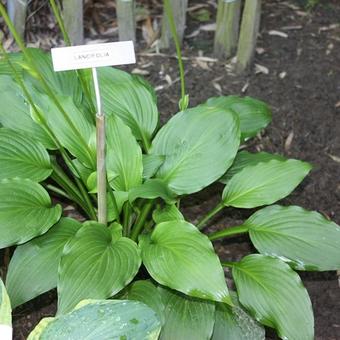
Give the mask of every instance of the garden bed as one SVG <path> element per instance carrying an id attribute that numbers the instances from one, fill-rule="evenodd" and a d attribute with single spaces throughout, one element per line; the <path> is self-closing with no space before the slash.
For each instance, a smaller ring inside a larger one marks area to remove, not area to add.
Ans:
<path id="1" fill-rule="evenodd" d="M 227 64 L 210 59 L 196 58 L 201 50 L 204 56 L 212 58 L 213 33 L 204 31 L 192 38 L 186 39 L 184 49 L 187 86 L 191 105 L 199 104 L 212 96 L 223 94 L 244 94 L 261 99 L 270 104 L 273 110 L 273 122 L 264 134 L 249 142 L 248 149 L 282 154 L 290 158 L 302 159 L 311 162 L 314 166 L 314 170 L 304 183 L 283 204 L 296 204 L 310 210 L 317 210 L 340 225 L 340 65 L 339 61 L 340 49 L 340 4 L 335 1 L 320 1 L 321 5 L 308 14 L 303 8 L 296 7 L 300 1 L 271 1 L 265 1 L 262 26 L 255 63 L 259 65 L 247 75 L 239 76 L 233 75 Z M 340 291 L 338 278 L 335 272 L 324 273 L 302 273 L 302 279 L 311 296 L 315 315 L 316 340 L 333 340 L 340 339 Z M 179 86 L 176 59 L 169 55 L 158 56 L 153 53 L 140 53 L 139 64 L 133 67 L 144 71 L 146 78 L 158 89 L 159 105 L 163 121 L 176 112 L 178 99 L 180 90 Z M 42 317 L 55 314 L 56 308 L 56 294 L 52 292 L 30 302 L 14 311 L 14 329 L 15 339 L 25 339 L 30 331 Z M 206 211 L 213 207 L 222 191 L 222 186 L 214 185 L 189 200 L 183 199 L 182 205 L 188 219 L 194 221 Z M 237 260 L 251 251 L 250 245 L 245 238 L 238 238 L 231 241 L 216 242 L 217 251 L 227 260 Z M 216 229 L 242 222 L 250 213 L 228 209 L 216 217 L 210 228 Z M 187 34 L 194 32 L 203 23 L 190 19 Z"/>

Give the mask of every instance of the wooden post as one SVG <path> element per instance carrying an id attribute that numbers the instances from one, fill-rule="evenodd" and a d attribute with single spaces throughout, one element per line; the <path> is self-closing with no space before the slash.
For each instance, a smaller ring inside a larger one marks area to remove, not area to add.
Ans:
<path id="1" fill-rule="evenodd" d="M 171 6 L 173 13 L 177 33 L 178 37 L 179 43 L 182 44 L 186 25 L 186 13 L 188 4 L 188 0 L 171 0 Z M 175 49 L 175 45 L 172 39 L 171 31 L 170 29 L 168 20 L 165 11 L 163 11 L 162 31 L 161 38 L 160 47 L 166 49 Z"/>
<path id="2" fill-rule="evenodd" d="M 241 72 L 245 71 L 250 65 L 254 57 L 257 38 L 259 32 L 261 12 L 261 0 L 246 0 L 243 14 L 239 41 L 237 54 L 237 58 L 236 71 Z"/>
<path id="3" fill-rule="evenodd" d="M 15 28 L 19 35 L 22 39 L 24 38 L 25 28 L 26 16 L 27 4 L 28 0 L 8 0 L 7 3 L 7 8 L 9 16 L 14 25 Z"/>
<path id="4" fill-rule="evenodd" d="M 72 45 L 79 45 L 83 44 L 84 40 L 83 16 L 83 0 L 63 0 L 63 17 L 65 25 L 66 30 L 70 38 Z"/>
<path id="5" fill-rule="evenodd" d="M 119 41 L 126 41 L 130 40 L 135 41 L 136 39 L 136 30 L 135 7 L 135 0 L 116 0 L 116 7 L 118 23 L 119 31 Z"/>
<path id="6" fill-rule="evenodd" d="M 218 58 L 229 57 L 233 55 L 237 48 L 239 33 L 240 20 L 241 0 L 235 0 L 234 2 L 230 3 L 225 2 L 225 0 L 219 0 L 218 4 L 217 17 L 217 24 L 215 36 L 214 47 L 214 53 Z"/>

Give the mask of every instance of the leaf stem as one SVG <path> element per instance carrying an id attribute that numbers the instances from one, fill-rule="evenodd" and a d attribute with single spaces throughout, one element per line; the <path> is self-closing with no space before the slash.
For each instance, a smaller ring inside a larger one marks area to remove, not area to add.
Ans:
<path id="1" fill-rule="evenodd" d="M 129 201 L 128 201 L 124 204 L 123 211 L 123 236 L 128 236 L 130 232 L 130 225 L 131 207 Z"/>
<path id="2" fill-rule="evenodd" d="M 250 229 L 246 226 L 245 225 L 241 225 L 241 226 L 230 227 L 221 231 L 218 231 L 209 235 L 208 236 L 211 241 L 217 240 L 223 238 L 241 234 L 249 232 L 247 231 Z"/>
<path id="3" fill-rule="evenodd" d="M 237 262 L 232 262 L 224 261 L 226 262 L 221 262 L 222 266 L 225 267 L 233 268 L 236 264 L 237 266 Z"/>
<path id="4" fill-rule="evenodd" d="M 181 83 L 181 99 L 182 105 L 185 101 L 186 93 L 185 84 L 184 69 L 181 50 L 175 23 L 174 19 L 173 12 L 170 2 L 170 0 L 164 0 L 164 7 L 166 15 L 168 19 L 169 25 L 170 30 L 175 44 L 177 57 L 178 61 L 179 70 Z M 180 107 L 181 111 L 182 110 L 186 109 L 186 107 Z"/>
<path id="5" fill-rule="evenodd" d="M 225 205 L 221 202 L 214 208 L 201 218 L 197 225 L 196 225 L 199 230 L 200 228 L 200 230 L 204 228 L 207 221 L 211 219 L 213 217 L 225 207 Z"/>
<path id="6" fill-rule="evenodd" d="M 60 196 L 65 198 L 69 200 L 73 200 L 71 198 L 66 192 L 59 188 L 53 185 L 49 184 L 48 184 L 44 187 L 49 190 L 55 193 Z"/>
<path id="7" fill-rule="evenodd" d="M 154 204 L 154 200 L 149 200 L 143 207 L 139 216 L 136 221 L 135 225 L 132 231 L 131 236 L 130 238 L 136 242 L 139 235 L 143 230 L 144 229 L 146 220 Z"/>

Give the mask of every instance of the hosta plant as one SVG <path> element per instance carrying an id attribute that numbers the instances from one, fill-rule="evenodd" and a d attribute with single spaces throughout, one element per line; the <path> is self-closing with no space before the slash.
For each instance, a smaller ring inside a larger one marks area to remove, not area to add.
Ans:
<path id="1" fill-rule="evenodd" d="M 97 222 L 97 185 L 95 107 L 90 75 L 87 71 L 56 73 L 52 69 L 50 55 L 36 49 L 27 49 L 22 46 L 23 52 L 9 55 L 3 51 L 0 68 L 0 248 L 16 246 L 7 271 L 6 285 L 12 306 L 16 307 L 56 287 L 58 294 L 58 312 L 56 318 L 44 320 L 31 335 L 31 339 L 78 339 L 83 337 L 81 323 L 69 322 L 81 316 L 91 326 L 100 313 L 108 312 L 123 328 L 128 317 L 123 303 L 132 299 L 141 310 L 137 315 L 154 312 L 158 321 L 142 322 L 146 335 L 119 335 L 121 340 L 131 338 L 145 339 L 158 337 L 158 322 L 162 326 L 159 339 L 264 339 L 264 326 L 275 328 L 281 338 L 298 340 L 313 339 L 314 327 L 311 301 L 296 271 L 320 271 L 340 269 L 340 228 L 317 212 L 311 212 L 296 206 L 271 205 L 290 194 L 312 169 L 309 163 L 274 154 L 240 151 L 240 145 L 266 127 L 272 118 L 267 104 L 253 98 L 233 96 L 212 98 L 198 106 L 178 112 L 164 125 L 160 126 L 155 93 L 145 80 L 113 68 L 102 68 L 98 70 L 106 122 L 107 224 Z M 218 181 L 225 184 L 220 201 L 206 216 L 197 216 L 198 223 L 187 220 L 180 210 L 180 201 Z M 245 256 L 240 262 L 232 262 L 230 258 L 219 258 L 213 247 L 213 241 L 247 233 L 258 253 Z M 205 233 L 205 228 L 215 215 L 227 207 L 256 209 L 242 224 L 212 233 Z M 71 218 L 68 214 L 70 204 L 78 209 L 82 219 Z M 235 287 L 227 287 L 224 266 L 230 272 Z M 87 338 L 97 339 L 99 334 L 89 331 Z M 106 337 L 113 338 L 119 336 L 113 331 Z M 138 324 L 139 320 L 132 317 L 128 322 Z M 96 315 L 91 318 L 86 306 Z"/>

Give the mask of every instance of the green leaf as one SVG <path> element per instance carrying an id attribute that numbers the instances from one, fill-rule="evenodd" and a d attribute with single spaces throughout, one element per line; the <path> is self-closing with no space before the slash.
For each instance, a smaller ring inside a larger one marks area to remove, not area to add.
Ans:
<path id="1" fill-rule="evenodd" d="M 17 247 L 10 262 L 8 270 L 6 283 L 13 307 L 20 305 L 57 286 L 58 271 L 58 267 L 64 245 L 74 236 L 81 226 L 81 223 L 71 218 L 60 218 L 62 219 L 45 234 L 28 242 L 21 246 Z"/>
<path id="2" fill-rule="evenodd" d="M 198 231 L 196 227 L 189 223 L 184 221 L 171 221 L 158 224 L 150 236 L 144 235 L 140 242 L 143 262 L 151 276 L 159 283 L 194 297 L 230 303 L 230 298 L 226 284 L 223 271 L 218 257 L 215 253 L 212 244 L 206 236 Z"/>
<path id="3" fill-rule="evenodd" d="M 224 110 L 217 108 L 208 108 L 205 104 L 195 108 L 184 111 L 177 114 L 159 131 L 153 141 L 150 153 L 154 155 L 165 156 L 165 160 L 157 172 L 156 177 L 162 179 L 168 183 L 170 189 L 179 195 L 193 193 L 198 191 L 212 183 L 222 176 L 233 162 L 239 146 L 239 131 L 238 122 L 234 114 L 230 111 Z"/>
<path id="4" fill-rule="evenodd" d="M 0 243 L 0 248 L 4 248 L 16 244 L 24 243 L 35 237 L 45 233 L 59 220 L 62 210 L 60 205 L 52 207 L 50 197 L 44 188 L 40 185 L 27 179 L 5 179 L 0 182 L 0 232 L 1 236 Z"/>
<path id="5" fill-rule="evenodd" d="M 164 313 L 165 319 L 165 323 L 162 328 L 160 340 L 170 340 L 174 339 L 179 340 L 203 340 L 210 339 L 213 331 L 214 323 L 214 318 L 215 308 L 214 303 L 208 301 L 195 298 L 192 298 L 172 290 L 159 287 L 165 309 Z"/>
<path id="6" fill-rule="evenodd" d="M 150 307 L 154 311 L 155 311 L 158 317 L 162 324 L 164 324 L 164 307 L 160 293 L 156 286 L 149 280 L 141 280 L 133 282 L 128 288 L 124 296 L 124 300 L 126 298 L 130 300 L 134 300 L 139 301 L 145 304 Z"/>
<path id="7" fill-rule="evenodd" d="M 160 332 L 161 325 L 154 312 L 144 304 L 138 301 L 104 300 L 84 300 L 73 311 L 68 314 L 52 318 L 43 319 L 28 337 L 28 340 L 74 340 L 85 339 L 89 340 L 108 339 L 118 339 L 122 340 L 133 339 L 157 340 Z"/>
<path id="8" fill-rule="evenodd" d="M 173 204 L 169 205 L 167 205 L 163 208 L 157 207 L 157 209 L 153 211 L 152 217 L 156 224 L 158 224 L 162 222 L 165 222 L 175 220 L 184 220 L 184 218 L 182 214 L 178 208 Z"/>
<path id="9" fill-rule="evenodd" d="M 117 69 L 107 67 L 103 67 L 98 70 L 104 112 L 108 115 L 117 115 L 129 127 L 137 140 L 142 140 L 144 145 L 149 145 L 151 137 L 157 126 L 159 117 L 157 107 L 153 95 L 145 85 L 139 80 L 125 72 Z"/>
<path id="10" fill-rule="evenodd" d="M 131 131 L 118 117 L 112 115 L 106 118 L 106 128 L 107 150 L 107 170 L 118 175 L 117 177 L 111 181 L 110 185 L 116 190 L 121 191 L 128 191 L 132 188 L 142 184 L 142 174 L 143 170 L 142 157 L 142 151 Z"/>
<path id="11" fill-rule="evenodd" d="M 57 96 L 59 102 L 68 116 L 68 120 L 66 120 L 60 111 L 51 100 L 49 97 L 43 94 L 36 93 L 34 97 L 37 106 L 41 109 L 48 124 L 53 131 L 60 143 L 85 166 L 94 170 L 96 167 L 96 151 L 94 147 L 90 145 L 91 141 L 95 135 L 95 126 L 87 120 L 83 113 L 76 105 L 71 97 Z M 33 118 L 39 123 L 38 116 Z"/>
<path id="12" fill-rule="evenodd" d="M 249 310 L 254 317 L 260 322 L 266 326 L 275 328 L 281 338 L 301 340 L 310 340 L 314 339 L 314 323 L 312 307 L 308 294 L 301 281 L 299 276 L 285 263 L 278 259 L 271 257 L 257 254 L 247 256 L 234 266 L 232 272 L 236 285 L 240 301 L 245 308 Z"/>
<path id="13" fill-rule="evenodd" d="M 40 74 L 45 80 L 56 95 L 72 97 L 78 107 L 82 101 L 82 93 L 81 86 L 75 71 L 63 72 L 55 72 L 53 68 L 52 61 L 50 53 L 46 53 L 40 49 L 34 48 L 28 48 L 27 50 L 31 57 L 34 61 L 35 65 L 38 69 Z M 30 67 L 24 58 L 22 65 L 25 71 L 24 76 L 25 82 L 34 87 L 34 89 L 42 93 L 47 93 L 40 80 L 36 78 L 36 74 Z"/>
<path id="14" fill-rule="evenodd" d="M 7 53 L 7 57 L 8 57 L 12 65 L 16 70 L 19 74 L 21 77 L 22 75 L 22 67 L 20 66 L 21 62 L 22 64 L 23 56 L 21 52 L 10 52 L 12 53 Z M 14 77 L 14 74 L 12 68 L 4 57 L 0 56 L 0 76 L 5 75 L 9 76 Z"/>
<path id="15" fill-rule="evenodd" d="M 114 229 L 105 227 L 104 225 L 94 222 L 87 222 L 77 233 L 75 236 L 64 248 L 59 267 L 58 294 L 58 313 L 65 313 L 71 310 L 83 299 L 92 298 L 107 298 L 116 294 L 130 282 L 136 274 L 140 266 L 141 261 L 138 246 L 131 240 L 124 237 L 117 239 L 117 234 Z"/>
<path id="16" fill-rule="evenodd" d="M 167 184 L 163 181 L 159 179 L 150 179 L 140 185 L 134 188 L 129 191 L 129 198 L 130 202 L 134 202 L 137 198 L 154 199 L 159 197 L 168 203 L 172 203 L 175 202 L 175 195 L 169 188 Z"/>
<path id="17" fill-rule="evenodd" d="M 113 191 L 113 196 L 115 197 L 116 205 L 117 203 L 118 213 L 120 214 L 122 210 L 124 203 L 128 201 L 128 194 L 127 192 L 117 191 Z M 108 221 L 112 221 L 117 219 L 119 217 L 116 213 L 113 206 L 113 202 L 112 198 L 110 194 L 108 194 L 107 207 Z"/>
<path id="18" fill-rule="evenodd" d="M 12 311 L 11 302 L 8 295 L 5 287 L 1 278 L 0 279 L 0 332 L 2 331 L 1 328 L 5 326 L 7 326 L 11 327 L 12 323 L 12 317 L 11 313 Z M 4 335 L 3 333 L 0 334 Z"/>
<path id="19" fill-rule="evenodd" d="M 0 100 L 1 104 L 0 113 L 0 123 L 5 127 L 19 132 L 24 135 L 32 138 L 37 141 L 42 143 L 47 149 L 55 149 L 56 147 L 54 143 L 42 127 L 32 119 L 29 105 L 25 100 L 22 90 L 9 76 L 0 76 Z"/>
<path id="20" fill-rule="evenodd" d="M 237 296 L 234 299 L 234 294 L 231 293 L 235 305 L 232 307 L 222 303 L 216 303 L 215 324 L 213 333 L 212 340 L 222 340 L 226 339 L 237 340 L 265 340 L 265 332 L 264 328 L 249 315 L 238 303 Z"/>
<path id="21" fill-rule="evenodd" d="M 26 136 L 21 135 L 14 131 L 4 128 L 0 128 L 0 179 L 19 177 L 33 180 L 39 182 L 47 178 L 51 174 L 52 170 L 48 153 L 40 143 L 38 143 Z"/>
<path id="22" fill-rule="evenodd" d="M 148 154 L 144 155 L 143 153 L 143 178 L 145 179 L 149 179 L 155 175 L 159 168 L 163 163 L 165 159 L 165 156 Z"/>
<path id="23" fill-rule="evenodd" d="M 294 268 L 298 270 L 310 270 L 317 271 L 335 270 L 340 269 L 340 227 L 336 224 L 328 220 L 318 213 L 308 211 L 296 206 L 285 207 L 276 205 L 264 208 L 258 211 L 249 218 L 244 224 L 248 228 L 251 239 L 253 243 L 260 253 L 277 257 L 287 262 Z"/>
<path id="24" fill-rule="evenodd" d="M 286 161 L 273 160 L 265 163 L 260 163 L 256 165 L 247 167 L 237 174 L 229 181 L 224 190 L 222 197 L 223 203 L 227 206 L 231 206 L 241 208 L 252 208 L 264 205 L 269 205 L 289 195 L 300 183 L 310 171 L 313 167 L 308 163 L 291 159 Z"/>
<path id="25" fill-rule="evenodd" d="M 213 107 L 220 107 L 229 110 L 233 110 L 238 116 L 240 121 L 241 137 L 243 139 L 245 139 L 256 136 L 256 134 L 267 126 L 271 122 L 272 118 L 271 111 L 267 104 L 259 100 L 249 97 L 229 96 L 225 97 L 223 96 L 209 99 L 206 104 Z"/>
<path id="26" fill-rule="evenodd" d="M 272 160 L 277 160 L 282 161 L 286 160 L 284 157 L 277 154 L 272 154 L 265 152 L 251 153 L 247 151 L 240 151 L 237 155 L 232 165 L 225 174 L 219 181 L 225 184 L 235 175 L 241 171 L 245 168 L 249 166 L 257 165 L 258 163 L 271 161 Z"/>

